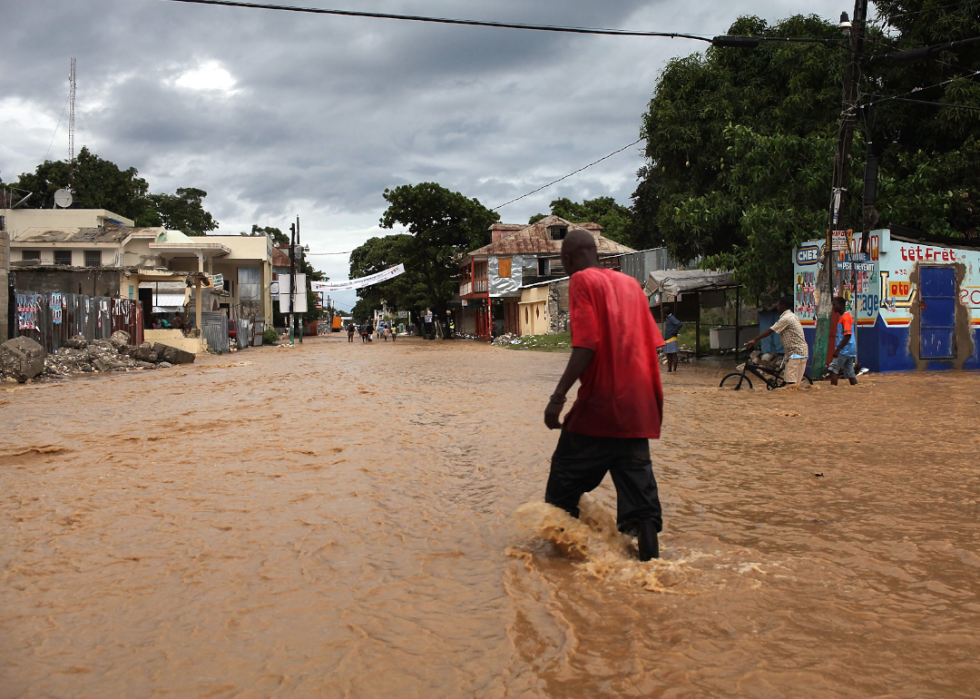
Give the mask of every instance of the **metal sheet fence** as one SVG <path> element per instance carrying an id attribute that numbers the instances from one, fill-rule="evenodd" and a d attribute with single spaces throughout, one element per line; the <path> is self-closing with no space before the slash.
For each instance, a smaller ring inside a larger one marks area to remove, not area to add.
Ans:
<path id="1" fill-rule="evenodd" d="M 229 322 L 227 317 L 221 312 L 202 312 L 202 328 L 204 336 L 210 349 L 224 353 L 230 352 L 229 335 Z"/>
<path id="2" fill-rule="evenodd" d="M 688 263 L 683 263 L 671 257 L 667 252 L 666 248 L 657 248 L 623 255 L 620 257 L 621 271 L 625 274 L 633 277 L 639 281 L 641 285 L 645 284 L 651 272 L 669 269 L 679 269 L 696 268 L 700 261 L 700 257 Z"/>
<path id="3" fill-rule="evenodd" d="M 86 340 L 107 339 L 117 330 L 129 332 L 131 344 L 140 344 L 143 340 L 142 321 L 144 317 L 140 301 L 73 294 L 38 292 L 16 290 L 10 301 L 13 307 L 14 324 L 11 330 L 11 337 L 26 336 L 38 341 L 49 354 L 62 347 L 69 338 L 81 334 Z"/>

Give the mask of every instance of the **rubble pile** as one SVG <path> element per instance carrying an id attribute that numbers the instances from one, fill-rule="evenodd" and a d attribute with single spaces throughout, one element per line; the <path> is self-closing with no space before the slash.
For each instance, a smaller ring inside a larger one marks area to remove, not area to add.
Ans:
<path id="1" fill-rule="evenodd" d="M 505 333 L 492 340 L 491 344 L 495 346 L 504 346 L 512 344 L 515 344 L 518 339 L 517 335 L 513 333 Z"/>
<path id="2" fill-rule="evenodd" d="M 131 345 L 129 333 L 117 331 L 107 340 L 96 340 L 90 343 L 81 335 L 70 338 L 65 345 L 44 359 L 44 372 L 47 377 L 60 378 L 89 373 L 123 372 L 172 367 L 175 363 L 192 363 L 195 355 L 176 348 L 156 343 L 145 342 L 140 345 Z"/>

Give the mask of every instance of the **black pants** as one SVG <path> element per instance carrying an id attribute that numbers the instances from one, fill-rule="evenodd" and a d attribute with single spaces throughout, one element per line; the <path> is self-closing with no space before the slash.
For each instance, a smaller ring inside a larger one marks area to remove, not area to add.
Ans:
<path id="1" fill-rule="evenodd" d="M 662 531 L 662 514 L 657 485 L 652 469 L 648 440 L 588 436 L 567 431 L 563 428 L 553 457 L 545 497 L 546 502 L 565 510 L 575 517 L 579 516 L 578 503 L 581 495 L 598 487 L 606 474 L 610 473 L 617 492 L 617 524 L 620 531 L 629 532 L 639 521 L 655 521 L 658 531 Z"/>

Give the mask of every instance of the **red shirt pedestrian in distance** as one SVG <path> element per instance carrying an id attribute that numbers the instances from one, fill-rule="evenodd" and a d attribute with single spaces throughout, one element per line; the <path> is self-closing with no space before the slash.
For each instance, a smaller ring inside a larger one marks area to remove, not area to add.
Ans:
<path id="1" fill-rule="evenodd" d="M 570 230 L 562 244 L 562 263 L 571 276 L 569 287 L 569 305 L 573 351 L 563 375 L 545 411 L 545 424 L 552 429 L 563 429 L 552 462 L 545 500 L 577 517 L 580 495 L 595 489 L 609 472 L 617 491 L 617 523 L 620 531 L 637 536 L 641 561 L 659 556 L 658 534 L 662 529 L 662 516 L 657 487 L 652 470 L 648 439 L 660 437 L 663 403 L 657 348 L 665 344 L 650 312 L 647 299 L 637 280 L 617 272 L 599 268 L 595 239 L 588 230 Z M 581 383 L 577 398 L 563 425 L 560 418 L 567 392 L 578 379 Z"/>

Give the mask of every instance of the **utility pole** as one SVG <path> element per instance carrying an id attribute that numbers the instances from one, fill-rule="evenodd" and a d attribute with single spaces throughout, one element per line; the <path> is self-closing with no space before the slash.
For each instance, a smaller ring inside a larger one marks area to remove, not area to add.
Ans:
<path id="1" fill-rule="evenodd" d="M 854 14 L 849 33 L 849 60 L 845 70 L 843 85 L 843 104 L 834 164 L 832 191 L 829 213 L 825 253 L 819 287 L 819 294 L 812 374 L 813 378 L 820 378 L 825 373 L 827 356 L 832 330 L 831 317 L 837 254 L 833 251 L 833 231 L 842 228 L 841 217 L 847 192 L 854 124 L 857 112 L 861 54 L 867 13 L 868 0 L 855 0 Z M 847 19 L 845 13 L 840 20 L 843 26 Z"/>
<path id="2" fill-rule="evenodd" d="M 295 268 L 296 225 L 291 223 L 290 267 L 290 275 L 289 304 L 289 337 L 291 345 L 295 344 L 294 339 L 294 332 L 295 326 L 294 322 L 295 302 L 296 275 Z"/>
<path id="3" fill-rule="evenodd" d="M 300 235 L 300 219 L 297 215 L 295 226 L 296 234 L 296 244 L 300 250 L 301 256 L 303 253 Z M 298 313 L 299 329 L 299 342 L 303 343 L 304 327 L 303 323 L 304 318 L 302 313 Z M 304 302 L 306 299 L 306 288 L 305 283 L 302 291 Z M 295 285 L 297 296 L 300 292 L 298 282 Z"/>

